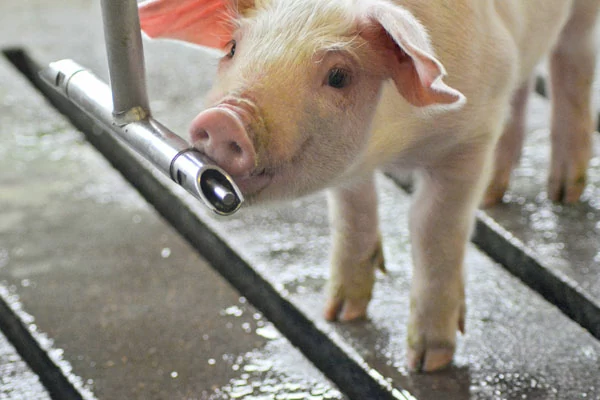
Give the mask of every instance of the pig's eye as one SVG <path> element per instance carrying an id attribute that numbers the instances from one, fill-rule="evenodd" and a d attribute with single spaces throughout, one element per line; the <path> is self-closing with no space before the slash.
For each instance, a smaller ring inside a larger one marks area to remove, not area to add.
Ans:
<path id="1" fill-rule="evenodd" d="M 348 71 L 338 68 L 334 68 L 329 71 L 327 79 L 327 85 L 328 85 L 334 88 L 339 89 L 346 87 L 350 81 L 350 77 Z"/>
<path id="2" fill-rule="evenodd" d="M 236 42 L 237 41 L 233 40 L 229 43 L 229 51 L 226 56 L 226 57 L 231 58 L 235 55 L 236 47 Z"/>

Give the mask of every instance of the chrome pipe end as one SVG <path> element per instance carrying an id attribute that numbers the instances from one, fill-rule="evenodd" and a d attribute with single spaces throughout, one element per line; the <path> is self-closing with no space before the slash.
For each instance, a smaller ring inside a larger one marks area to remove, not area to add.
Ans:
<path id="1" fill-rule="evenodd" d="M 244 200 L 240 191 L 230 176 L 207 157 L 193 148 L 189 148 L 179 153 L 173 160 L 171 164 L 171 178 L 177 183 L 193 195 L 201 200 L 215 213 L 226 216 L 235 213 L 241 206 Z"/>

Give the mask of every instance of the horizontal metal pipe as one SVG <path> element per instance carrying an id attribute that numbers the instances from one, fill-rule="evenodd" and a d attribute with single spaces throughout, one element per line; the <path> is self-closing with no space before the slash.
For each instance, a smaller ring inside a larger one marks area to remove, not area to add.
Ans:
<path id="1" fill-rule="evenodd" d="M 243 201 L 243 196 L 231 178 L 227 173 L 213 163 L 209 158 L 190 147 L 189 143 L 149 116 L 142 120 L 125 124 L 114 119 L 111 89 L 90 71 L 71 60 L 61 60 L 51 64 L 40 72 L 40 77 L 50 86 L 62 94 L 91 117 L 106 126 L 110 132 L 125 142 L 132 148 L 193 195 L 204 202 L 211 210 L 221 215 L 229 215 L 238 210 Z"/>

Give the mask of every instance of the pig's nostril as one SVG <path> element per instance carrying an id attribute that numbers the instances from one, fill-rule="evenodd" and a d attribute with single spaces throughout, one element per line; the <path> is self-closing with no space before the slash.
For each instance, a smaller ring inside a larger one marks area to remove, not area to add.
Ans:
<path id="1" fill-rule="evenodd" d="M 212 160 L 231 175 L 238 176 L 246 175 L 254 168 L 256 153 L 245 126 L 245 121 L 236 111 L 225 107 L 214 107 L 201 112 L 192 122 L 190 129 L 190 134 L 193 146 Z"/>
<path id="2" fill-rule="evenodd" d="M 193 135 L 193 141 L 195 142 L 201 140 L 205 140 L 209 139 L 209 135 L 207 131 L 203 129 L 199 129 L 195 131 Z"/>
<path id="3" fill-rule="evenodd" d="M 239 155 L 243 153 L 243 151 L 239 144 L 233 141 L 229 143 L 229 145 L 231 152 L 237 155 Z"/>

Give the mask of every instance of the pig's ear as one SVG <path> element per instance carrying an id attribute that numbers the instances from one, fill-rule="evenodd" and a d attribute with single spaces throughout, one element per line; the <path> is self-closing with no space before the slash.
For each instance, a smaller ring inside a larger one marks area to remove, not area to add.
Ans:
<path id="1" fill-rule="evenodd" d="M 254 0 L 150 0 L 139 3 L 139 12 L 141 28 L 149 37 L 156 38 L 161 37 L 181 40 L 200 45 L 218 49 L 222 49 L 231 41 L 234 28 L 233 20 L 250 8 L 254 6 Z"/>
<path id="2" fill-rule="evenodd" d="M 444 67 L 433 55 L 433 51 L 426 31 L 410 12 L 400 7 L 384 2 L 376 2 L 367 11 L 367 20 L 363 35 L 367 40 L 374 42 L 375 47 L 386 53 L 387 66 L 398 90 L 405 99 L 412 104 L 419 107 L 434 105 L 444 105 L 448 108 L 461 106 L 465 101 L 465 96 L 457 90 L 446 85 L 442 79 L 446 74 Z"/>

